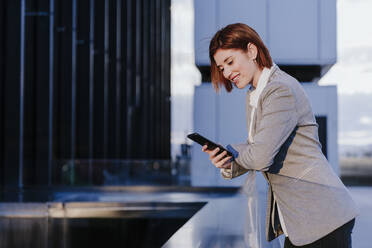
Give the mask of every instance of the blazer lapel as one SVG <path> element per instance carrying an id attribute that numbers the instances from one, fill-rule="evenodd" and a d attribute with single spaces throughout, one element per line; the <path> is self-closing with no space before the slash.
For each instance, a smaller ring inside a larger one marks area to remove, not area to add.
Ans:
<path id="1" fill-rule="evenodd" d="M 247 139 L 247 143 L 251 143 L 249 141 L 249 130 L 250 124 L 252 120 L 251 119 L 251 113 L 253 109 L 253 108 L 250 104 L 250 98 L 251 90 L 249 90 L 247 91 L 246 102 L 246 118 L 247 132 L 248 130 L 247 135 L 248 133 Z"/>
<path id="2" fill-rule="evenodd" d="M 259 120 L 258 119 L 258 109 L 255 109 L 254 115 L 252 121 L 253 121 L 252 126 L 252 136 L 257 133 L 256 132 L 257 122 L 261 121 Z M 270 73 L 267 84 L 266 85 L 272 81 L 274 73 L 278 70 L 278 69 L 277 65 L 274 65 L 274 67 Z M 248 107 L 250 107 L 252 108 L 249 103 L 249 99 L 248 98 L 247 103 Z M 262 96 L 262 93 L 259 97 L 259 100 Z M 257 107 L 258 108 L 259 107 L 259 103 Z M 260 101 L 257 102 L 260 103 Z M 253 110 L 251 109 L 250 109 L 251 111 Z M 261 114 L 261 111 L 260 112 Z M 250 116 L 249 117 L 250 119 Z"/>

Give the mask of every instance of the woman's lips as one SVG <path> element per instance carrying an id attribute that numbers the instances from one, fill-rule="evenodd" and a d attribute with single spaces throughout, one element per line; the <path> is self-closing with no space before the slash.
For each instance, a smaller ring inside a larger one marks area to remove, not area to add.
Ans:
<path id="1" fill-rule="evenodd" d="M 239 75 L 241 74 L 238 74 L 234 76 L 231 81 L 233 81 L 235 84 L 238 83 Z"/>

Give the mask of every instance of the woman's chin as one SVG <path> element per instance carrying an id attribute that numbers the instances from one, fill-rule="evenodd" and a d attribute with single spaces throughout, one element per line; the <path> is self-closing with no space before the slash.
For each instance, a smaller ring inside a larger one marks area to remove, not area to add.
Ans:
<path id="1" fill-rule="evenodd" d="M 242 89 L 246 88 L 249 84 L 249 82 L 236 82 L 238 83 L 234 83 L 236 87 L 236 88 L 241 89 Z"/>
<path id="2" fill-rule="evenodd" d="M 244 84 L 236 83 L 235 85 L 238 89 L 242 89 L 246 86 Z"/>

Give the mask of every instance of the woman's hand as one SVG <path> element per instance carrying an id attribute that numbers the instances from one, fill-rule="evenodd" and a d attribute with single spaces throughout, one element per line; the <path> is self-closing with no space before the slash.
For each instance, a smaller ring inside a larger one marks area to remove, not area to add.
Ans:
<path id="1" fill-rule="evenodd" d="M 214 166 L 221 169 L 222 168 L 228 169 L 231 168 L 231 164 L 230 159 L 233 157 L 229 156 L 225 157 L 227 153 L 228 152 L 224 151 L 221 153 L 217 155 L 216 155 L 220 149 L 218 147 L 213 150 L 208 150 L 207 147 L 208 149 L 207 145 L 205 145 L 202 147 L 202 151 L 207 153 L 209 156 L 210 161 L 211 161 Z"/>

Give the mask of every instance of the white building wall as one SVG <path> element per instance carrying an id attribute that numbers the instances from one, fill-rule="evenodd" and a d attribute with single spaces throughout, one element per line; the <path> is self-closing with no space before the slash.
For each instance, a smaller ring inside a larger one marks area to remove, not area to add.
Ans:
<path id="1" fill-rule="evenodd" d="M 314 83 L 310 84 L 305 83 L 303 85 L 306 92 L 310 99 L 310 101 L 313 111 L 316 116 L 327 116 L 327 154 L 328 160 L 337 174 L 340 174 L 339 168 L 338 153 L 338 146 L 337 142 L 338 138 L 338 125 L 337 88 L 336 86 L 320 86 Z"/>
<path id="2" fill-rule="evenodd" d="M 197 65 L 209 65 L 209 57 L 208 53 L 209 41 L 217 30 L 229 24 L 239 22 L 245 23 L 252 27 L 258 32 L 270 51 L 274 61 L 278 64 L 297 65 L 326 65 L 333 64 L 337 61 L 336 24 L 336 0 L 233 0 L 226 1 L 222 0 L 194 0 L 195 16 L 195 60 Z"/>

